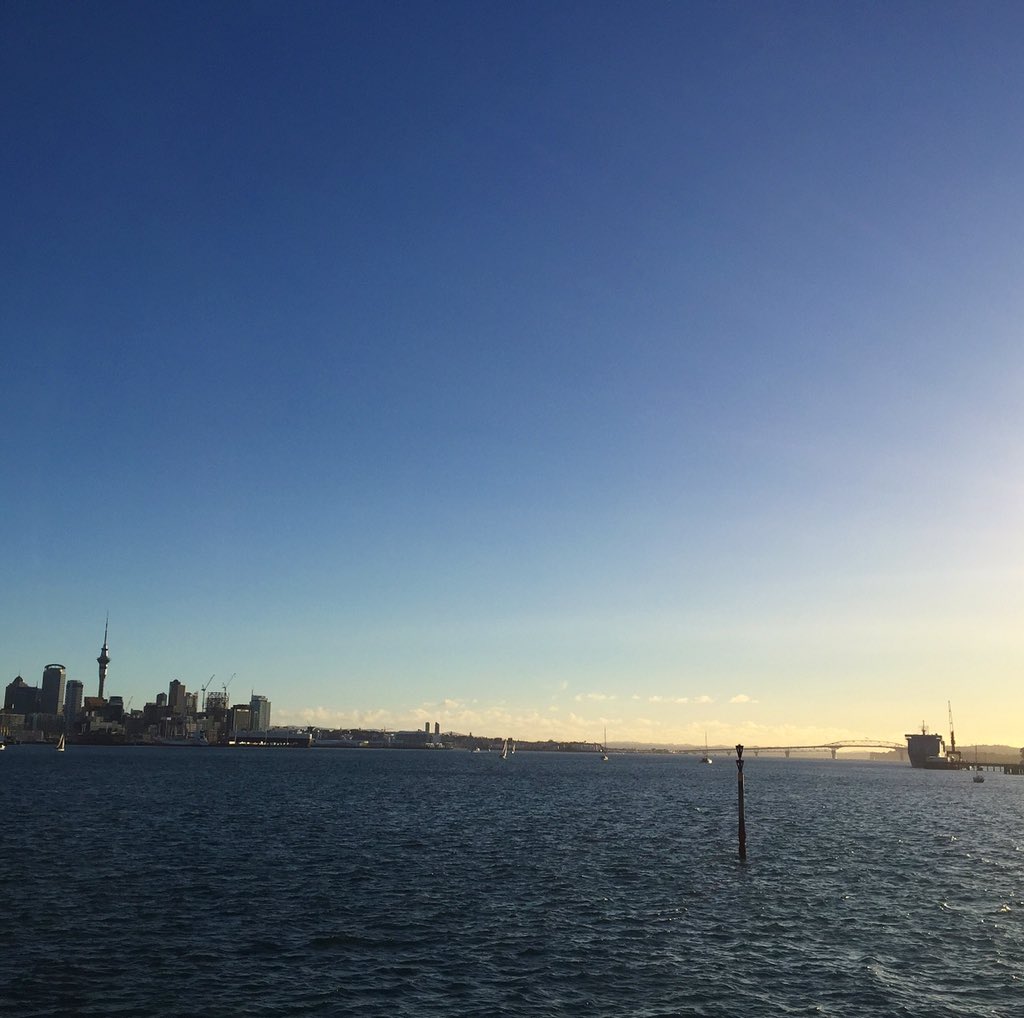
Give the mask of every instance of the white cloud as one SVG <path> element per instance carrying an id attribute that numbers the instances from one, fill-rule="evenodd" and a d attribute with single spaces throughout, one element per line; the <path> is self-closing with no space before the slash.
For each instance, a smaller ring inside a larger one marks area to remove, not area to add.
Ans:
<path id="1" fill-rule="evenodd" d="M 318 705 L 291 710 L 272 710 L 272 723 L 276 725 L 303 727 L 312 726 L 328 729 L 344 729 L 353 728 L 376 729 L 397 727 L 398 719 L 392 712 L 381 709 L 370 709 L 366 710 L 330 708 Z"/>
<path id="2" fill-rule="evenodd" d="M 730 699 L 729 703 L 735 704 L 746 703 L 754 703 L 758 702 L 745 694 L 737 694 Z"/>

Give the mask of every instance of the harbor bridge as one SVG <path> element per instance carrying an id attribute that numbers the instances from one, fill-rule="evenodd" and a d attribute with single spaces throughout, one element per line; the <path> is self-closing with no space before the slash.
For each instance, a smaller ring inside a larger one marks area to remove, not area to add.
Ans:
<path id="1" fill-rule="evenodd" d="M 827 743 L 808 745 L 774 746 L 752 746 L 744 745 L 744 754 L 757 756 L 761 753 L 782 753 L 788 758 L 792 753 L 815 752 L 830 752 L 832 759 L 836 759 L 839 751 L 845 749 L 873 749 L 898 751 L 902 760 L 906 758 L 906 742 L 895 742 L 873 739 L 861 739 L 857 740 L 843 740 Z M 723 747 L 708 747 L 706 752 L 726 755 L 735 755 L 735 746 Z M 694 748 L 677 751 L 688 754 L 705 754 L 705 748 Z"/>

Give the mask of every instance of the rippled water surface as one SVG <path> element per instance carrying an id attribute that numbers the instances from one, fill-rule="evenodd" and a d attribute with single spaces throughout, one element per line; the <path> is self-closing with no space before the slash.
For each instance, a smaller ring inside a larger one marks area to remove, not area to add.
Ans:
<path id="1" fill-rule="evenodd" d="M 745 767 L 749 862 L 736 861 L 736 769 L 730 760 L 703 767 L 693 758 L 519 753 L 505 762 L 495 754 L 407 751 L 112 749 L 12 747 L 0 756 L 0 852 L 4 889 L 0 926 L 0 1013 L 14 1015 L 412 1015 L 763 1016 L 1016 1016 L 1024 1012 L 1024 778 L 993 774 L 976 786 L 967 774 L 926 772 L 895 765 L 751 758 Z"/>

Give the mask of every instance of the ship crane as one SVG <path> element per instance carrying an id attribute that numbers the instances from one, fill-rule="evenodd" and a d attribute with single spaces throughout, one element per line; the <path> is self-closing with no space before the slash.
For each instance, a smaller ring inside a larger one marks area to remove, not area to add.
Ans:
<path id="1" fill-rule="evenodd" d="M 948 754 L 951 758 L 956 759 L 958 758 L 956 748 L 953 718 L 951 707 L 951 701 L 947 701 L 950 735 L 950 749 Z"/>

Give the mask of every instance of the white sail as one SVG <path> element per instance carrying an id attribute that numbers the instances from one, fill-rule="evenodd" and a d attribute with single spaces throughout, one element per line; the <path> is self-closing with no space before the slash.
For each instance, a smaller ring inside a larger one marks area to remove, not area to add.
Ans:
<path id="1" fill-rule="evenodd" d="M 707 733 L 705 733 L 705 753 L 701 759 L 701 763 L 706 764 L 712 764 L 713 761 L 709 754 L 708 748 Z"/>

